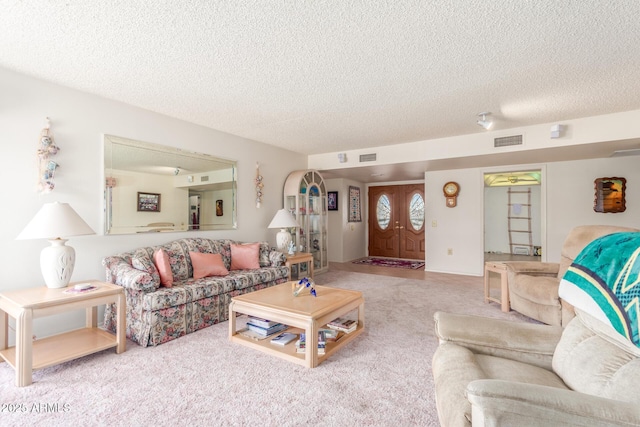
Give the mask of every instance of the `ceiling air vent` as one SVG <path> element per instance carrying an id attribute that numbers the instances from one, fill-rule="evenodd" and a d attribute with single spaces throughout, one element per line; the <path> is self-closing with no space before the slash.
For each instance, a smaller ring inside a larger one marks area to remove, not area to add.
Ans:
<path id="1" fill-rule="evenodd" d="M 504 137 L 494 138 L 494 147 L 501 147 L 518 145 L 522 145 L 523 143 L 523 136 L 521 135 L 514 135 L 516 136 L 512 136 Z"/>
<path id="2" fill-rule="evenodd" d="M 362 162 L 367 162 L 376 161 L 377 157 L 377 154 L 375 153 L 371 153 L 373 154 L 368 154 L 360 155 L 359 157 L 359 161 Z"/>
<path id="3" fill-rule="evenodd" d="M 201 181 L 201 182 L 205 182 L 209 181 L 209 177 L 207 176 L 202 176 L 200 177 Z"/>

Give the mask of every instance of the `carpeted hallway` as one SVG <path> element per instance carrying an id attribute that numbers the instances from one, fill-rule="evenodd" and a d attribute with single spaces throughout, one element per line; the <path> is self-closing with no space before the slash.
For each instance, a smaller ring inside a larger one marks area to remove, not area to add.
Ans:
<path id="1" fill-rule="evenodd" d="M 142 348 L 129 341 L 126 353 L 119 355 L 109 350 L 34 373 L 34 385 L 23 388 L 14 387 L 14 370 L 6 364 L 0 364 L 0 394 L 3 404 L 19 404 L 20 411 L 0 413 L 0 425 L 27 426 L 44 423 L 48 425 L 98 425 L 121 426 L 144 425 L 169 426 L 182 425 L 259 426 L 438 426 L 431 370 L 431 359 L 437 343 L 433 335 L 433 313 L 438 310 L 484 315 L 521 321 L 526 319 L 515 312 L 502 313 L 497 304 L 484 305 L 482 295 L 482 278 L 420 272 L 390 268 L 396 272 L 420 273 L 422 278 L 406 278 L 339 270 L 343 265 L 332 265 L 330 272 L 316 276 L 317 284 L 360 290 L 364 293 L 367 331 L 355 341 L 315 369 L 307 369 L 242 346 L 233 345 L 227 341 L 228 321 L 154 348 Z"/>

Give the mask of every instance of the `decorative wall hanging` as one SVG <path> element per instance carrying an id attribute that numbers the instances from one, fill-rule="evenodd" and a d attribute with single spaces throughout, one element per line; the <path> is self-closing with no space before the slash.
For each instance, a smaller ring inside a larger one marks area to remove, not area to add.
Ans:
<path id="1" fill-rule="evenodd" d="M 338 192 L 334 191 L 329 191 L 327 194 L 328 206 L 328 210 L 331 211 L 337 211 L 338 209 Z"/>
<path id="2" fill-rule="evenodd" d="M 624 212 L 626 209 L 625 195 L 626 185 L 626 178 L 614 177 L 610 178 L 599 178 L 594 181 L 595 195 L 593 211 L 603 213 L 615 213 Z"/>
<path id="3" fill-rule="evenodd" d="M 223 216 L 223 200 L 216 200 L 216 216 Z"/>
<path id="4" fill-rule="evenodd" d="M 349 211 L 348 222 L 361 222 L 361 209 L 360 192 L 360 188 L 353 186 L 349 186 Z"/>
<path id="5" fill-rule="evenodd" d="M 264 185 L 263 182 L 263 178 L 260 173 L 259 167 L 259 163 L 257 161 L 256 166 L 256 176 L 255 180 L 256 196 L 256 208 L 260 208 L 261 206 L 262 198 L 263 194 L 262 190 Z"/>
<path id="6" fill-rule="evenodd" d="M 460 189 L 460 187 L 458 183 L 451 181 L 446 183 L 443 187 L 443 191 L 445 198 L 446 206 L 451 208 L 456 207 L 457 203 L 457 199 Z"/>
<path id="7" fill-rule="evenodd" d="M 37 153 L 38 157 L 38 179 L 37 190 L 41 193 L 49 193 L 55 188 L 54 180 L 55 172 L 59 165 L 54 161 L 50 159 L 50 157 L 56 155 L 60 149 L 55 144 L 53 136 L 50 130 L 50 120 L 47 116 L 46 121 L 46 125 L 44 129 L 42 129 L 39 140 Z"/>

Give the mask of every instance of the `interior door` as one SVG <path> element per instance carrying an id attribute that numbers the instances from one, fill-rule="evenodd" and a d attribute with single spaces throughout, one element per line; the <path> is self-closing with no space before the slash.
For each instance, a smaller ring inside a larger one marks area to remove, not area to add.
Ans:
<path id="1" fill-rule="evenodd" d="M 419 259 L 423 260 L 425 256 L 424 209 L 424 188 L 422 184 L 413 184 L 409 185 L 369 187 L 369 255 L 396 258 Z"/>

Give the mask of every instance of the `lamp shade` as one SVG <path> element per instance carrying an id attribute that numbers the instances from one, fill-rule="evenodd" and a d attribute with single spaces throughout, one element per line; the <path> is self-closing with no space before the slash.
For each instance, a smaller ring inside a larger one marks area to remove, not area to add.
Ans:
<path id="1" fill-rule="evenodd" d="M 277 212 L 268 227 L 269 228 L 283 228 L 300 227 L 296 220 L 293 216 L 288 210 L 284 209 L 277 210 Z"/>
<path id="2" fill-rule="evenodd" d="M 276 245 L 279 251 L 283 252 L 287 250 L 291 241 L 291 234 L 285 229 L 293 227 L 299 227 L 299 225 L 291 213 L 285 209 L 278 210 L 268 227 L 269 228 L 279 228 L 282 230 L 276 234 Z"/>
<path id="3" fill-rule="evenodd" d="M 52 244 L 41 251 L 40 264 L 45 283 L 50 288 L 60 288 L 68 286 L 75 264 L 75 251 L 71 246 L 66 246 L 64 237 L 92 234 L 96 234 L 87 223 L 66 203 L 55 202 L 44 204 L 16 239 L 48 239 Z"/>
<path id="4" fill-rule="evenodd" d="M 18 240 L 37 239 L 52 239 L 83 235 L 95 234 L 94 230 L 82 219 L 68 203 L 53 202 L 44 204 L 34 217 L 17 237 Z"/>

